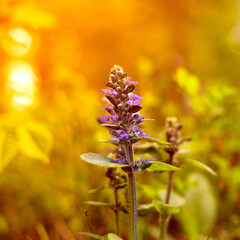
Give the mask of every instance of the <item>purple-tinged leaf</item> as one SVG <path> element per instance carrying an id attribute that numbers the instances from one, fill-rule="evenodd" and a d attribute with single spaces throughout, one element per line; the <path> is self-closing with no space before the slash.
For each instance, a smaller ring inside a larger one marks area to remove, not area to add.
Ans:
<path id="1" fill-rule="evenodd" d="M 142 106 L 138 105 L 131 105 L 128 110 L 128 112 L 133 113 L 140 111 L 142 108 Z"/>
<path id="2" fill-rule="evenodd" d="M 121 126 L 112 124 L 101 124 L 101 126 L 107 127 L 107 128 L 115 130 L 121 130 L 122 129 Z"/>
<path id="3" fill-rule="evenodd" d="M 124 93 L 127 94 L 131 92 L 135 89 L 135 86 L 133 84 L 129 84 Z"/>

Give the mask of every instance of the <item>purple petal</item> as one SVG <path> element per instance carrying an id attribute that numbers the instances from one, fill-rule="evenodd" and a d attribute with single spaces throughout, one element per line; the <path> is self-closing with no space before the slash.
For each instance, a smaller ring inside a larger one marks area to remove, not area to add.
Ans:
<path id="1" fill-rule="evenodd" d="M 106 94 L 112 94 L 116 96 L 118 93 L 117 91 L 113 89 L 114 90 L 106 89 L 102 89 L 102 91 Z"/>
<path id="2" fill-rule="evenodd" d="M 112 117 L 111 117 L 113 121 L 116 121 L 117 117 L 116 115 L 112 115 Z"/>
<path id="3" fill-rule="evenodd" d="M 142 98 L 143 100 L 143 98 L 133 93 L 130 93 L 129 96 L 130 98 L 127 102 L 127 104 L 132 105 L 137 105 L 142 106 L 139 102 Z"/>
<path id="4" fill-rule="evenodd" d="M 128 139 L 129 137 L 127 133 L 123 131 L 121 131 L 116 137 L 117 140 L 124 139 L 122 138 Z"/>
<path id="5" fill-rule="evenodd" d="M 99 117 L 97 118 L 100 123 L 105 123 L 109 121 L 110 121 L 111 117 L 112 116 L 101 116 L 103 117 Z"/>
<path id="6" fill-rule="evenodd" d="M 130 83 L 134 84 L 135 85 L 139 83 L 136 81 L 131 81 Z"/>
<path id="7" fill-rule="evenodd" d="M 139 138 L 139 136 L 153 138 L 150 136 L 146 133 L 139 129 L 141 128 L 138 127 L 136 128 L 135 129 L 135 133 Z"/>
<path id="8" fill-rule="evenodd" d="M 127 85 L 131 83 L 135 85 L 139 83 L 136 81 L 130 81 L 130 79 L 132 78 L 128 77 L 126 78 L 126 82 L 123 84 Z"/>
<path id="9" fill-rule="evenodd" d="M 107 107 L 103 107 L 101 108 L 107 111 L 110 111 L 108 110 L 112 109 L 112 105 L 108 105 Z"/>
<path id="10" fill-rule="evenodd" d="M 112 159 L 112 162 L 119 163 L 127 164 L 127 163 L 123 156 L 119 157 L 121 158 L 116 159 Z"/>
<path id="11" fill-rule="evenodd" d="M 135 162 L 137 162 L 140 163 L 138 162 L 144 163 L 152 161 L 153 159 L 148 160 L 150 159 L 145 159 L 144 160 L 143 155 Z"/>

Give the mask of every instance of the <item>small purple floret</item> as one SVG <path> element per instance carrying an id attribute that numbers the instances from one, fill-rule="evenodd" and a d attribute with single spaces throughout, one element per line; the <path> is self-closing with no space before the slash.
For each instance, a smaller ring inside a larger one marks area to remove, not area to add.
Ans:
<path id="1" fill-rule="evenodd" d="M 112 115 L 112 120 L 115 121 L 117 120 L 117 115 Z"/>
<path id="2" fill-rule="evenodd" d="M 124 139 L 129 139 L 129 138 L 128 134 L 123 131 L 121 131 L 116 137 L 117 140 L 123 139 L 126 138 Z"/>
<path id="3" fill-rule="evenodd" d="M 123 156 L 119 157 L 121 158 L 116 159 L 112 159 L 112 162 L 116 163 L 120 163 L 127 164 L 127 163 Z"/>
<path id="4" fill-rule="evenodd" d="M 139 83 L 136 81 L 130 81 L 131 78 L 129 77 L 127 77 L 126 80 L 125 84 L 124 82 L 125 85 L 134 84 L 135 85 Z"/>
<path id="5" fill-rule="evenodd" d="M 111 120 L 111 116 L 101 116 L 103 117 L 98 117 L 98 121 L 101 123 L 105 123 L 110 121 Z"/>
<path id="6" fill-rule="evenodd" d="M 102 91 L 106 94 L 112 94 L 116 96 L 118 93 L 117 91 L 113 89 L 114 90 L 106 89 L 102 89 Z"/>
<path id="7" fill-rule="evenodd" d="M 129 95 L 130 98 L 127 102 L 127 104 L 131 105 L 135 105 L 142 106 L 140 103 L 140 100 L 144 98 L 138 96 L 138 95 L 131 93 Z"/>
<path id="8" fill-rule="evenodd" d="M 144 160 L 143 155 L 135 162 L 140 163 L 144 164 L 143 163 L 151 162 L 153 159 L 148 160 L 150 159 L 145 159 Z"/>

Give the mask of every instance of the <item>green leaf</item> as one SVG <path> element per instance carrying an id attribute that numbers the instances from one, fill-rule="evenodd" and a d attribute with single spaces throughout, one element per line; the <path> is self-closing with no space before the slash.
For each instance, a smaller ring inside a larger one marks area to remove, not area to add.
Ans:
<path id="1" fill-rule="evenodd" d="M 171 191 L 169 203 L 171 205 L 177 207 L 183 206 L 186 202 L 186 199 L 178 194 L 172 191 Z M 160 190 L 158 193 L 160 197 L 161 200 L 165 200 L 166 198 L 166 192 L 168 191 L 164 190 Z"/>
<path id="2" fill-rule="evenodd" d="M 204 170 L 214 176 L 216 176 L 215 170 L 214 172 L 210 167 L 199 161 L 192 159 L 182 159 L 181 161 L 184 163 L 188 163 L 192 165 L 193 166 L 197 167 L 203 170 Z"/>
<path id="3" fill-rule="evenodd" d="M 180 208 L 178 207 L 172 206 L 168 204 L 162 202 L 158 200 L 154 199 L 152 202 L 156 210 L 161 214 L 165 214 L 169 215 L 174 214 L 178 214 L 180 212 Z"/>
<path id="4" fill-rule="evenodd" d="M 49 163 L 49 154 L 52 148 L 53 144 L 53 137 L 49 130 L 42 125 L 34 122 L 29 122 L 23 125 L 22 125 L 17 129 L 20 149 L 22 152 L 30 157 L 40 160 L 45 163 Z"/>
<path id="5" fill-rule="evenodd" d="M 116 163 L 112 162 L 112 159 L 95 153 L 86 153 L 88 154 L 83 154 L 79 157 L 83 158 L 81 159 L 89 163 L 100 166 L 105 167 L 113 168 L 114 167 L 125 167 L 129 166 L 129 165 L 121 163 Z"/>
<path id="6" fill-rule="evenodd" d="M 108 235 L 101 236 L 96 234 L 84 232 L 83 232 L 79 233 L 79 234 L 91 237 L 92 238 L 102 240 L 123 240 L 123 239 L 112 233 L 106 234 Z"/>
<path id="7" fill-rule="evenodd" d="M 143 162 L 137 170 L 137 172 L 140 172 L 145 170 L 151 166 L 152 164 L 152 162 L 144 162 L 144 164 Z"/>
<path id="8" fill-rule="evenodd" d="M 107 140 L 109 141 L 104 140 L 100 140 L 101 142 L 108 143 L 118 146 L 119 146 L 119 141 L 115 140 Z"/>
<path id="9" fill-rule="evenodd" d="M 147 150 L 153 148 L 157 147 L 156 148 L 159 146 L 155 143 L 145 142 L 143 143 L 142 143 L 138 145 L 135 146 L 135 149 Z"/>
<path id="10" fill-rule="evenodd" d="M 156 212 L 156 208 L 154 207 L 153 203 L 148 203 L 150 204 L 143 204 L 139 205 L 137 209 L 138 215 L 139 216 L 146 216 L 148 215 Z"/>
<path id="11" fill-rule="evenodd" d="M 13 129 L 6 129 L 0 131 L 0 172 L 2 172 L 5 167 L 9 164 L 16 154 L 18 149 L 18 147 L 16 133 Z"/>
<path id="12" fill-rule="evenodd" d="M 108 233 L 110 234 L 107 234 L 107 240 L 123 240 L 123 239 L 112 233 Z"/>
<path id="13" fill-rule="evenodd" d="M 85 201 L 84 204 L 95 206 L 103 206 L 108 207 L 112 209 L 114 209 L 114 206 L 112 204 L 103 202 L 93 201 Z"/>
<path id="14" fill-rule="evenodd" d="M 156 143 L 160 145 L 171 146 L 171 143 L 163 141 L 161 141 L 155 138 L 145 137 L 135 137 L 130 139 L 139 141 L 141 140 L 146 141 L 152 143 Z"/>
<path id="15" fill-rule="evenodd" d="M 214 189 L 214 185 L 210 182 L 206 176 L 198 173 L 190 174 L 186 180 L 187 184 L 192 187 L 187 190 L 185 194 L 186 202 L 186 206 L 189 210 L 191 215 L 195 219 L 198 233 L 204 234 L 211 229 L 215 224 L 217 218 L 218 212 L 218 200 Z"/>
<path id="16" fill-rule="evenodd" d="M 109 185 L 106 185 L 102 186 L 89 190 L 88 193 L 92 194 L 102 190 L 106 188 L 110 188 L 110 186 Z"/>
<path id="17" fill-rule="evenodd" d="M 150 162 L 155 164 L 152 164 L 149 168 L 148 166 L 147 171 L 152 172 L 157 172 L 172 171 L 179 171 L 180 169 L 180 168 L 173 166 L 172 165 L 161 162 Z"/>

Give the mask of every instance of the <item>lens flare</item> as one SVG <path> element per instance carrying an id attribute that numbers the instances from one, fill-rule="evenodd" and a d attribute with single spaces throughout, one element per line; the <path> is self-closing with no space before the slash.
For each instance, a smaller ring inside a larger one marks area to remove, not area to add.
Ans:
<path id="1" fill-rule="evenodd" d="M 3 48 L 9 55 L 18 57 L 26 55 L 30 50 L 32 45 L 32 39 L 30 35 L 29 35 L 27 31 L 21 28 L 15 28 L 8 31 L 4 39 L 3 37 L 2 44 Z"/>
<path id="2" fill-rule="evenodd" d="M 28 63 L 24 62 L 14 62 L 9 65 L 7 72 L 7 77 L 6 90 L 11 99 L 11 105 L 16 108 L 20 110 L 24 109 L 29 106 L 33 105 L 35 101 L 36 91 L 37 91 L 36 87 L 36 83 L 37 79 L 32 68 Z"/>

